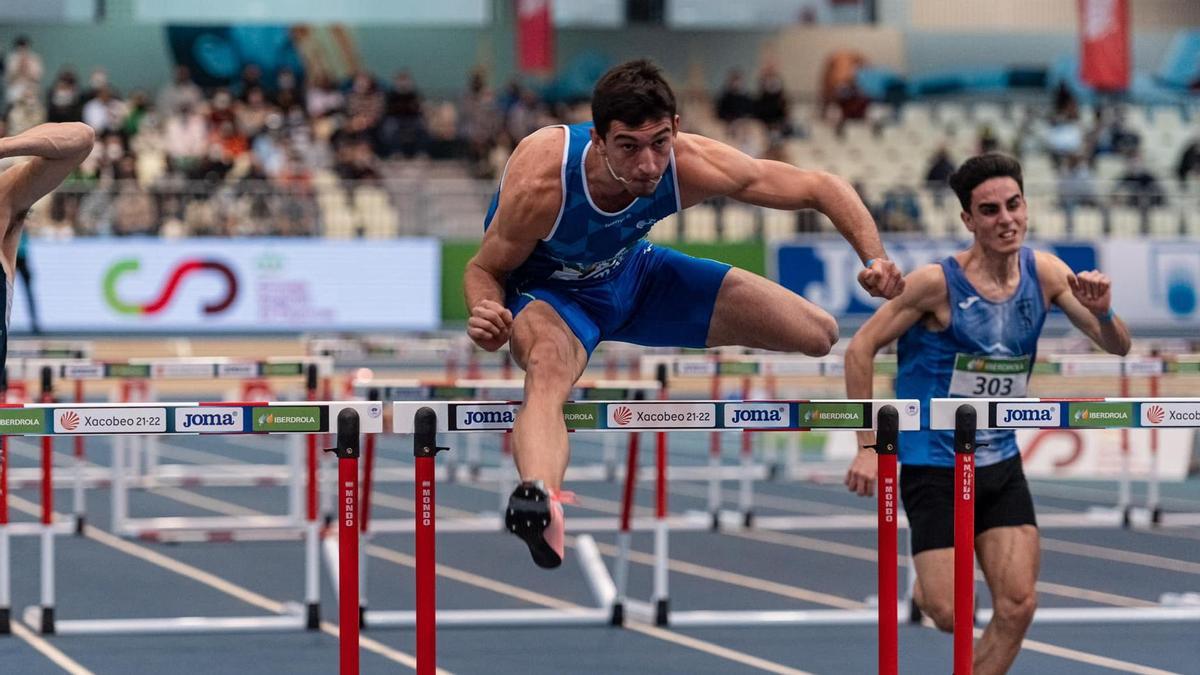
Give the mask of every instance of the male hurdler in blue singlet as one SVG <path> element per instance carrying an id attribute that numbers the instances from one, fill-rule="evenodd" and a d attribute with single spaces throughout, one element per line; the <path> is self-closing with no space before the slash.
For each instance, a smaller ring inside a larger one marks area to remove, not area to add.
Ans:
<path id="1" fill-rule="evenodd" d="M 514 456 L 522 482 L 509 500 L 507 526 L 527 543 L 537 565 L 557 568 L 563 556 L 563 523 L 560 488 L 568 460 L 568 440 L 561 407 L 600 340 L 693 347 L 738 345 L 814 355 L 825 355 L 839 336 L 835 320 L 821 309 L 771 281 L 715 261 L 698 259 L 650 243 L 644 238 L 655 222 L 708 198 L 723 196 L 774 209 L 817 208 L 826 214 L 866 264 L 857 279 L 873 295 L 892 298 L 904 287 L 901 273 L 887 258 L 870 214 L 848 182 L 825 173 L 804 171 L 788 164 L 755 159 L 709 138 L 680 132 L 674 95 L 657 67 L 647 61 L 632 61 L 613 68 L 598 81 L 592 99 L 593 123 L 542 128 L 521 142 L 514 152 L 488 214 L 481 248 L 466 268 L 464 283 L 469 316 L 468 335 L 483 349 L 496 350 L 510 340 L 513 357 L 526 370 L 524 403 L 513 428 Z"/>
<path id="2" fill-rule="evenodd" d="M 968 159 L 949 180 L 963 208 L 962 220 L 975 239 L 971 248 L 909 273 L 903 293 L 882 305 L 854 336 L 846 352 L 845 374 L 849 398 L 871 398 L 875 353 L 898 338 L 897 397 L 921 399 L 923 426 L 929 425 L 928 400 L 937 397 L 1024 397 L 1044 319 L 1051 304 L 1059 306 L 1075 326 L 1107 352 L 1124 355 L 1131 345 L 1127 328 L 1112 312 L 1110 278 L 1095 270 L 1074 274 L 1058 256 L 1024 247 L 1028 219 L 1020 164 L 1008 156 L 992 153 Z M 1039 540 L 1031 497 L 1013 431 L 980 430 L 976 455 L 976 552 L 993 598 L 994 615 L 974 653 L 976 675 L 1008 672 L 1036 608 L 1035 586 L 1039 564 Z M 914 599 L 942 631 L 953 632 L 953 432 L 904 432 L 899 452 L 901 495 L 910 525 L 917 580 Z M 864 449 L 855 458 L 845 479 L 849 489 L 865 496 L 873 493 L 877 466 L 875 453 Z M 860 446 L 874 443 L 871 433 L 860 433 Z"/>

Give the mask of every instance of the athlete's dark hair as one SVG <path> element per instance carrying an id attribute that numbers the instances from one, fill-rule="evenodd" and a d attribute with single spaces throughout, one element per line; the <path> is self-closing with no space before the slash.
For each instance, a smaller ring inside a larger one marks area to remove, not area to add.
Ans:
<path id="1" fill-rule="evenodd" d="M 1023 195 L 1023 179 L 1021 165 L 1015 158 L 998 152 L 990 152 L 967 159 L 948 179 L 948 183 L 957 196 L 964 211 L 971 212 L 971 194 L 976 187 L 989 179 L 997 177 L 1009 177 L 1015 180 Z"/>
<path id="2" fill-rule="evenodd" d="M 613 121 L 620 121 L 629 126 L 636 126 L 651 120 L 663 118 L 674 118 L 676 111 L 676 99 L 660 68 L 646 58 L 623 63 L 610 69 L 596 82 L 591 103 L 593 120 L 597 133 L 602 137 L 606 136 Z"/>

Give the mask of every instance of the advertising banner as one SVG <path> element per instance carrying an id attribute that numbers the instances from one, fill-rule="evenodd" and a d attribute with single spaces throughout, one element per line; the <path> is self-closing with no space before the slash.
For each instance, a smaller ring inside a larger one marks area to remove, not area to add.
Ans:
<path id="1" fill-rule="evenodd" d="M 768 257 L 770 278 L 823 308 L 838 319 L 851 318 L 865 320 L 882 301 L 871 297 L 857 283 L 856 276 L 863 267 L 855 252 L 845 241 L 832 239 L 810 243 L 779 243 Z M 969 246 L 969 242 L 950 240 L 921 240 L 887 241 L 888 253 L 905 274 L 923 265 L 938 261 Z M 1077 272 L 1098 268 L 1097 248 L 1090 244 L 1049 244 L 1030 242 L 1031 247 L 1052 251 Z"/>
<path id="2" fill-rule="evenodd" d="M 109 238 L 58 242 L 33 241 L 30 248 L 34 298 L 42 331 L 113 332 L 279 332 L 317 330 L 430 330 L 440 326 L 440 245 L 435 239 L 405 239 L 382 241 L 334 241 L 319 239 L 209 239 L 169 240 Z M 28 305 L 23 292 L 16 292 L 10 328 L 17 333 L 30 328 Z"/>
<path id="3" fill-rule="evenodd" d="M 1126 322 L 1134 325 L 1164 328 L 1200 328 L 1200 308 L 1197 301 L 1197 295 L 1200 288 L 1200 242 L 1193 240 L 1159 240 L 1126 239 L 1122 240 L 1106 240 L 1102 245 L 1102 256 L 1104 260 L 1121 262 L 1103 269 L 1112 279 L 1113 307 Z"/>
<path id="4" fill-rule="evenodd" d="M 1100 90 L 1113 91 L 1122 91 L 1129 87 L 1131 66 L 1130 45 L 1130 16 L 1128 0 L 1078 0 L 1080 21 L 1081 69 L 1080 75 L 1084 82 Z"/>

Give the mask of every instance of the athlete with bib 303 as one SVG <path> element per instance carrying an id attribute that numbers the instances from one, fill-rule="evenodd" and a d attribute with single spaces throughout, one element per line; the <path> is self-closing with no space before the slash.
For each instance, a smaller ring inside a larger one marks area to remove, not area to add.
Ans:
<path id="1" fill-rule="evenodd" d="M 1050 304 L 1058 305 L 1074 325 L 1109 353 L 1128 353 L 1130 334 L 1111 309 L 1110 279 L 1096 270 L 1074 274 L 1059 257 L 1022 246 L 1028 228 L 1020 164 L 1008 156 L 992 153 L 971 158 L 948 179 L 963 208 L 962 220 L 975 239 L 971 248 L 909 273 L 904 293 L 882 305 L 854 336 L 846 352 L 845 374 L 849 398 L 871 398 L 875 356 L 880 348 L 898 339 L 897 397 L 921 399 L 923 426 L 928 427 L 928 401 L 938 397 L 1024 397 L 1036 352 L 1036 345 Z M 981 430 L 977 436 L 976 552 L 992 596 L 994 614 L 975 652 L 975 674 L 1005 673 L 1016 656 L 1036 607 L 1035 585 L 1039 566 L 1039 538 L 1030 494 L 1013 431 Z M 904 432 L 899 449 L 901 495 L 910 524 L 917 583 L 914 593 L 919 607 L 944 631 L 953 632 L 953 432 Z M 864 449 L 856 455 L 845 479 L 849 489 L 865 496 L 873 493 L 877 466 L 874 452 Z M 860 433 L 860 445 L 874 444 L 870 433 Z"/>
<path id="2" fill-rule="evenodd" d="M 613 340 L 653 346 L 707 347 L 737 345 L 814 355 L 826 355 L 838 337 L 837 323 L 828 313 L 770 280 L 716 261 L 695 258 L 650 243 L 644 238 L 656 221 L 717 195 L 775 209 L 815 208 L 826 213 L 866 264 L 857 279 L 873 296 L 894 297 L 904 286 L 899 269 L 887 259 L 872 218 L 848 182 L 825 173 L 804 171 L 788 164 L 753 159 L 725 144 L 680 131 L 674 95 L 657 67 L 647 61 L 633 61 L 613 68 L 598 81 L 593 94 L 591 123 L 543 128 L 522 141 L 512 156 L 488 214 L 481 248 L 467 266 L 464 281 L 471 338 L 484 349 L 496 350 L 510 340 L 514 360 L 525 369 L 525 399 L 513 429 L 514 456 L 522 482 L 510 499 L 506 520 L 510 530 L 526 542 L 537 565 L 557 568 L 563 557 L 562 481 L 568 461 L 568 440 L 561 408 L 600 340 Z"/>

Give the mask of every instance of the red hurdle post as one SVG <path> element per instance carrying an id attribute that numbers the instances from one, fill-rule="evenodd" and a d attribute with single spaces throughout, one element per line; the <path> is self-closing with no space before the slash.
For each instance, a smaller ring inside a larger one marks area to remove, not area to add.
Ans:
<path id="1" fill-rule="evenodd" d="M 878 626 L 879 662 L 878 671 L 880 675 L 898 675 L 898 555 L 897 464 L 899 416 L 895 406 L 885 405 L 878 411 L 875 450 L 878 459 L 877 488 L 878 519 L 877 538 L 878 560 Z"/>
<path id="2" fill-rule="evenodd" d="M 971 405 L 960 405 L 955 413 L 955 462 L 954 555 L 954 675 L 971 675 L 973 666 L 974 596 L 974 543 L 975 461 L 976 411 Z"/>
<path id="3" fill-rule="evenodd" d="M 359 604 L 359 533 L 357 520 L 358 469 L 360 430 L 358 413 L 349 407 L 337 414 L 337 446 L 326 450 L 335 453 L 338 459 L 338 526 L 339 568 L 339 671 L 341 675 L 357 675 L 359 668 L 360 613 Z"/>
<path id="4" fill-rule="evenodd" d="M 449 449 L 436 446 L 437 414 L 431 408 L 422 407 L 415 413 L 414 426 L 415 502 L 417 506 L 415 514 L 415 551 L 416 645 L 417 675 L 433 675 L 436 671 L 436 560 L 435 540 L 436 526 L 435 459 L 437 451 Z"/>

